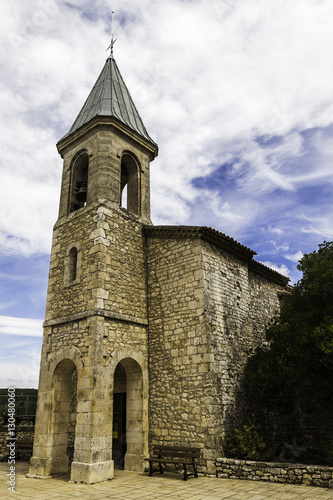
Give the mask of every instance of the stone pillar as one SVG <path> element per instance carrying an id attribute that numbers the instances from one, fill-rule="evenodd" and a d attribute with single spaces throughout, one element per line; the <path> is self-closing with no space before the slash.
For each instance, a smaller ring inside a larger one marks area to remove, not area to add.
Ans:
<path id="1" fill-rule="evenodd" d="M 106 379 L 104 371 L 102 341 L 104 330 L 104 319 L 100 317 L 90 317 L 89 322 L 89 327 L 91 334 L 91 355 L 86 360 L 85 366 L 81 372 L 81 376 L 78 381 L 77 414 L 74 459 L 71 466 L 71 482 L 81 482 L 90 484 L 112 479 L 114 474 L 114 463 L 112 459 L 112 400 L 110 388 L 110 381 Z"/>
<path id="2" fill-rule="evenodd" d="M 112 425 L 111 418 L 112 412 L 111 401 L 107 390 L 103 391 L 98 388 L 92 388 L 93 377 L 85 377 L 81 382 L 78 388 L 77 418 L 76 427 L 74 460 L 71 466 L 71 481 L 76 482 L 81 482 L 90 484 L 107 480 L 113 478 L 114 472 L 114 464 L 111 459 L 112 447 L 112 437 L 111 433 Z"/>

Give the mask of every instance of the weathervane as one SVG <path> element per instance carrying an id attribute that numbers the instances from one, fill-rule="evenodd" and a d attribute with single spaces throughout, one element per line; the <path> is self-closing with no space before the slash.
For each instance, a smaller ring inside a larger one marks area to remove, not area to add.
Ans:
<path id="1" fill-rule="evenodd" d="M 112 11 L 111 16 L 111 31 L 112 33 L 111 38 L 111 42 L 107 49 L 105 50 L 109 50 L 110 48 L 110 56 L 113 57 L 113 48 L 114 44 L 117 40 L 116 38 L 114 41 L 113 28 L 113 19 L 114 11 Z"/>

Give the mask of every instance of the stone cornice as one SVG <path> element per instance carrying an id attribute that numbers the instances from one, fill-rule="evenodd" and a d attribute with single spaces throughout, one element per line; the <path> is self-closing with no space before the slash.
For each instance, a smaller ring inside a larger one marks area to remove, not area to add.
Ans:
<path id="1" fill-rule="evenodd" d="M 112 319 L 123 322 L 128 323 L 136 324 L 142 326 L 147 326 L 148 322 L 147 317 L 143 319 L 128 315 L 111 311 L 107 311 L 100 309 L 93 309 L 67 316 L 52 319 L 44 321 L 43 326 L 44 327 L 56 326 L 61 324 L 70 323 L 76 321 L 82 320 L 90 317 L 97 316 L 101 316 L 105 318 Z"/>
<path id="2" fill-rule="evenodd" d="M 98 115 L 88 122 L 72 133 L 63 137 L 57 144 L 58 151 L 63 159 L 65 153 L 82 140 L 82 138 L 86 139 L 97 131 L 102 129 L 110 130 L 134 145 L 149 155 L 151 162 L 158 154 L 158 146 L 154 143 L 150 142 L 126 125 L 121 122 L 115 117 L 107 117 Z"/>

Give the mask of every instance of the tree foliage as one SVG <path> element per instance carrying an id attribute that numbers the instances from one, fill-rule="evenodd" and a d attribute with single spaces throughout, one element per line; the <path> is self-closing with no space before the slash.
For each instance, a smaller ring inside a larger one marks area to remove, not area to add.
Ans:
<path id="1" fill-rule="evenodd" d="M 236 428 L 232 434 L 227 438 L 228 456 L 233 458 L 258 461 L 259 460 L 266 460 L 270 459 L 272 452 L 268 448 L 262 436 L 261 428 L 253 414 L 249 421 L 240 428 Z"/>
<path id="2" fill-rule="evenodd" d="M 297 268 L 304 274 L 286 300 L 280 313 L 268 327 L 266 334 L 269 345 L 268 349 L 258 348 L 253 356 L 248 360 L 246 382 L 260 404 L 272 409 L 276 408 L 285 413 L 290 413 L 296 410 L 316 413 L 321 410 L 331 410 L 333 406 L 333 254 L 333 241 L 320 244 L 318 250 L 303 256 Z"/>

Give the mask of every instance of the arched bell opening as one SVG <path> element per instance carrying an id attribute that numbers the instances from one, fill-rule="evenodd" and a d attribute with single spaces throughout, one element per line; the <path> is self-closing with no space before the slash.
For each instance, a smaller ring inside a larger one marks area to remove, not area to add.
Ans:
<path id="1" fill-rule="evenodd" d="M 142 470 L 143 444 L 143 380 L 141 368 L 137 362 L 129 357 L 119 362 L 114 373 L 113 425 L 112 456 L 116 467 L 128 470 Z"/>
<path id="2" fill-rule="evenodd" d="M 69 208 L 69 212 L 73 212 L 86 205 L 87 199 L 88 183 L 89 158 L 87 152 L 82 152 L 76 158 L 72 164 L 71 169 L 71 184 L 70 193 Z"/>
<path id="3" fill-rule="evenodd" d="M 133 157 L 132 155 L 126 153 L 122 156 L 121 163 L 121 185 L 120 206 L 127 209 L 130 212 L 136 215 L 139 215 L 140 208 L 139 195 L 139 178 L 138 174 L 139 168 L 137 161 Z"/>
<path id="4" fill-rule="evenodd" d="M 52 446 L 51 450 L 52 460 L 52 469 L 51 474 L 63 474 L 68 472 L 68 469 L 73 459 L 75 444 L 76 410 L 77 402 L 77 371 L 73 360 L 65 359 L 56 366 L 53 377 L 52 398 L 52 415 L 51 424 Z"/>

